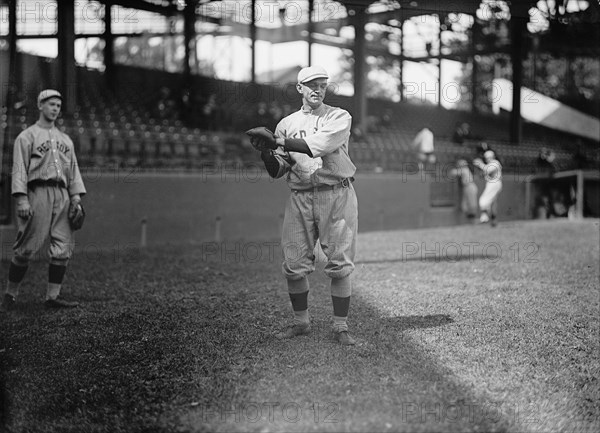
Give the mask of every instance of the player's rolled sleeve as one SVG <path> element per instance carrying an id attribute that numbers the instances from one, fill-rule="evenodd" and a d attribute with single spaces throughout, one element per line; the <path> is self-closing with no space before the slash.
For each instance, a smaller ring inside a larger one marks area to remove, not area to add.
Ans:
<path id="1" fill-rule="evenodd" d="M 286 173 L 290 171 L 293 161 L 289 153 L 279 148 L 272 152 L 272 154 L 277 161 L 278 165 L 278 170 L 274 178 L 279 178 L 286 174 Z M 282 138 L 288 138 L 286 132 L 286 128 L 285 123 L 283 118 L 277 125 L 275 129 L 274 136 Z"/>
<path id="2" fill-rule="evenodd" d="M 27 186 L 28 180 L 29 165 L 31 149 L 31 142 L 23 135 L 19 135 L 15 141 L 13 152 L 12 181 L 12 194 L 27 194 L 28 190 Z"/>
<path id="3" fill-rule="evenodd" d="M 75 154 L 73 153 L 70 165 L 70 178 L 68 183 L 68 187 L 69 195 L 72 196 L 77 194 L 82 195 L 86 194 L 86 191 L 79 168 L 79 166 Z"/>
<path id="4" fill-rule="evenodd" d="M 318 132 L 305 138 L 307 144 L 311 151 L 314 158 L 321 157 L 333 152 L 345 144 L 349 140 L 352 118 L 348 112 L 341 109 L 337 109 L 330 114 L 325 120 L 324 124 Z"/>
<path id="5" fill-rule="evenodd" d="M 273 151 L 266 155 L 261 155 L 261 159 L 262 159 L 266 169 L 270 176 L 274 178 L 281 178 L 290 168 L 290 164 L 288 161 L 288 156 L 281 154 L 276 151 Z"/>

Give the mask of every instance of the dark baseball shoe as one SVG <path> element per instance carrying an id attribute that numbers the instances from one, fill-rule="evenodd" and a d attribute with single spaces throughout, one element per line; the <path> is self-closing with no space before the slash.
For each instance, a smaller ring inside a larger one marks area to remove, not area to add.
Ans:
<path id="1" fill-rule="evenodd" d="M 276 339 L 291 339 L 297 336 L 306 335 L 310 334 L 311 328 L 310 324 L 294 324 L 289 326 L 283 331 L 276 334 Z"/>
<path id="2" fill-rule="evenodd" d="M 356 343 L 355 339 L 350 336 L 348 332 L 349 331 L 343 331 L 339 332 L 335 332 L 334 335 L 335 340 L 342 345 L 346 346 L 355 345 Z"/>
<path id="3" fill-rule="evenodd" d="M 58 309 L 63 308 L 74 308 L 79 306 L 79 303 L 75 301 L 68 301 L 60 297 L 59 297 L 55 299 L 49 299 L 44 302 L 45 307 L 50 308 L 54 308 Z"/>
<path id="4" fill-rule="evenodd" d="M 1 303 L 0 304 L 0 313 L 5 313 L 13 309 L 15 305 L 16 301 L 14 297 L 10 294 L 6 293 L 3 298 Z"/>

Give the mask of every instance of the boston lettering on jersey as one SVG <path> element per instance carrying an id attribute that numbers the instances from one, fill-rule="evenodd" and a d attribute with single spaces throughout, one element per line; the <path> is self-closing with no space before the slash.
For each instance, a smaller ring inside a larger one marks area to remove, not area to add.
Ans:
<path id="1" fill-rule="evenodd" d="M 36 147 L 36 149 L 39 153 L 44 154 L 50 150 L 52 149 L 52 142 L 51 140 L 47 140 L 41 144 Z M 57 142 L 56 147 L 57 150 L 66 155 L 70 150 L 67 144 L 61 142 Z"/>
<path id="2" fill-rule="evenodd" d="M 36 123 L 21 132 L 16 139 L 13 152 L 12 194 L 28 194 L 28 184 L 35 180 L 59 180 L 67 188 L 70 195 L 85 193 L 85 189 L 78 166 L 73 144 L 69 136 L 55 129 L 42 128 Z"/>
<path id="3" fill-rule="evenodd" d="M 300 130 L 290 135 L 284 135 L 288 138 L 292 138 L 301 139 L 306 137 L 307 135 L 306 131 L 304 130 Z M 285 130 L 284 133 L 285 134 L 286 134 Z"/>
<path id="4" fill-rule="evenodd" d="M 304 139 L 311 151 L 312 157 L 303 153 L 289 152 L 285 153 L 277 151 L 275 155 L 279 164 L 279 168 L 276 177 L 280 177 L 287 174 L 286 178 L 291 189 L 305 189 L 313 186 L 325 184 L 334 185 L 354 175 L 356 168 L 350 159 L 348 153 L 348 144 L 352 119 L 349 113 L 342 109 L 324 104 L 313 110 L 304 107 L 281 120 L 274 131 L 276 136 L 286 138 Z"/>

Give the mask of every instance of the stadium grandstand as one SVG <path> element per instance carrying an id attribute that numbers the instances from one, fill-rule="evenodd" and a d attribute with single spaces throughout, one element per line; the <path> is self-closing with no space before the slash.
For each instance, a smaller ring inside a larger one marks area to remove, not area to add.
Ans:
<path id="1" fill-rule="evenodd" d="M 2 169 L 2 211 L 7 219 L 11 147 L 17 134 L 37 119 L 36 94 L 45 87 L 59 88 L 65 97 L 64 111 L 57 125 L 74 139 L 82 167 L 122 166 L 150 170 L 194 171 L 210 165 L 254 164 L 259 160 L 242 131 L 259 123 L 272 128 L 299 103 L 292 87 L 299 67 L 320 62 L 332 70 L 333 87 L 327 101 L 351 111 L 354 123 L 350 153 L 360 171 L 396 171 L 416 161 L 409 144 L 425 123 L 435 132 L 438 163 L 451 164 L 459 158 L 472 158 L 481 140 L 487 142 L 501 157 L 505 170 L 534 174 L 541 146 L 554 152 L 557 170 L 594 169 L 600 160 L 598 142 L 588 131 L 597 131 L 600 117 L 599 4 L 595 1 L 511 1 L 472 0 L 366 1 L 340 2 L 309 0 L 271 2 L 255 1 L 197 1 L 163 0 L 59 1 L 0 0 L 0 53 Z M 536 106 L 521 89 L 528 88 L 545 95 L 561 106 L 570 106 L 572 115 L 584 118 L 583 134 L 562 130 L 558 124 L 528 121 L 523 111 Z M 512 110 L 495 107 L 493 92 L 497 78 L 512 81 Z M 471 127 L 470 134 L 458 142 L 454 136 L 457 125 L 466 123 Z"/>

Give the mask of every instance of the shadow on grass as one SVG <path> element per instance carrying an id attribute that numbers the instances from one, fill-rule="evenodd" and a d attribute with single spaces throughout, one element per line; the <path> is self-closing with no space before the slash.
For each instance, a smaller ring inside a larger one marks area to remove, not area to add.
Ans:
<path id="1" fill-rule="evenodd" d="M 123 305 L 119 308 L 101 309 L 83 297 L 84 305 L 78 310 L 47 310 L 34 303 L 27 302 L 11 313 L 12 320 L 5 329 L 7 337 L 4 342 L 7 352 L 2 362 L 2 380 L 5 412 L 3 422 L 8 431 L 30 431 L 47 432 L 70 431 L 92 432 L 139 431 L 164 431 L 160 418 L 165 407 L 178 399 L 181 384 L 186 382 L 189 366 L 193 365 L 196 353 L 188 343 L 189 331 L 182 326 L 183 306 L 170 304 L 141 302 L 144 306 Z"/>
<path id="2" fill-rule="evenodd" d="M 467 430 L 504 431 L 506 418 L 487 402 L 478 401 L 427 348 L 427 341 L 417 341 L 410 332 L 421 329 L 438 329 L 440 335 L 453 318 L 445 314 L 387 317 L 359 296 L 353 296 L 350 323 L 359 345 L 344 348 L 333 341 L 331 331 L 331 301 L 323 275 L 311 291 L 310 302 L 314 331 L 308 336 L 280 342 L 273 335 L 288 318 L 287 295 L 270 283 L 282 284 L 277 267 L 271 263 L 230 265 L 226 263 L 212 264 L 202 271 L 202 282 L 197 284 L 198 272 L 181 273 L 167 281 L 155 281 L 155 275 L 168 275 L 168 264 L 144 261 L 117 270 L 130 278 L 122 286 L 92 283 L 78 294 L 83 307 L 74 311 L 45 312 L 30 295 L 23 306 L 3 324 L 2 383 L 6 386 L 5 407 L 8 430 L 49 432 L 68 431 L 105 432 L 298 431 Z M 195 269 L 197 257 L 190 256 L 177 263 L 181 269 Z M 107 280 L 116 271 L 107 266 Z"/>
<path id="3" fill-rule="evenodd" d="M 401 331 L 412 329 L 435 328 L 433 327 L 443 326 L 454 322 L 451 316 L 442 314 L 433 314 L 435 315 L 419 316 L 402 316 L 385 319 L 386 325 Z"/>
<path id="4" fill-rule="evenodd" d="M 210 403 L 183 411 L 180 417 L 180 426 L 185 431 L 373 431 L 505 431 L 509 423 L 498 402 L 483 401 L 457 380 L 455 375 L 429 352 L 426 340 L 421 341 L 410 334 L 411 330 L 430 329 L 443 336 L 445 326 L 454 322 L 453 318 L 444 314 L 417 316 L 386 317 L 359 296 L 353 296 L 350 327 L 359 344 L 353 347 L 343 347 L 333 341 L 330 328 L 331 314 L 331 300 L 323 282 L 311 290 L 310 305 L 313 329 L 310 335 L 283 341 L 276 340 L 272 335 L 276 330 L 275 323 L 263 322 L 270 330 L 251 351 L 259 356 L 250 360 L 247 371 L 239 377 L 238 384 L 247 391 L 233 399 L 210 398 Z M 245 331 L 253 325 L 250 320 L 241 325 Z"/>

